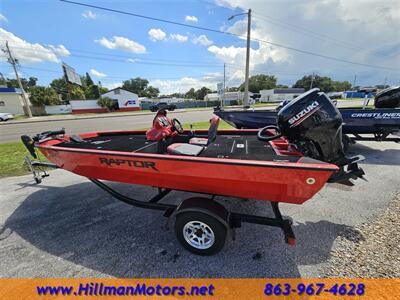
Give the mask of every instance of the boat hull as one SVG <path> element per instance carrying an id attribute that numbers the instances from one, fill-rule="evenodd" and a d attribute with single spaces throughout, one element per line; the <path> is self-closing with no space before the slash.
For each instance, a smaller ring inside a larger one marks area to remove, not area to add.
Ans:
<path id="1" fill-rule="evenodd" d="M 400 131 L 400 109 L 364 109 L 342 108 L 338 110 L 341 112 L 343 120 L 342 132 L 345 134 L 370 134 L 393 133 Z M 264 127 L 268 125 L 276 125 L 277 112 L 272 110 L 245 110 L 219 111 L 217 110 L 213 113 L 223 119 L 231 125 L 237 128 L 250 128 L 254 129 Z"/>
<path id="2" fill-rule="evenodd" d="M 123 153 L 111 151 L 95 151 L 83 149 L 68 149 L 46 144 L 37 146 L 48 159 L 59 167 L 85 177 L 119 182 L 211 194 L 280 202 L 300 204 L 309 199 L 321 189 L 333 173 L 337 171 L 337 166 L 327 164 L 271 162 L 258 164 L 253 161 L 244 162 L 239 160 L 203 158 L 184 158 L 180 156 L 168 155 L 158 155 Z"/>

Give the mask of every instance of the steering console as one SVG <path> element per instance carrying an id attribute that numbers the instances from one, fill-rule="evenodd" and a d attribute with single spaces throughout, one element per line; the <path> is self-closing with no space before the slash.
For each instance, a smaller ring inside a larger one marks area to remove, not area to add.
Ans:
<path id="1" fill-rule="evenodd" d="M 171 120 L 171 119 L 167 117 L 167 111 L 164 109 L 160 109 L 156 114 L 153 120 L 152 128 L 146 132 L 146 136 L 147 140 L 154 141 L 159 141 L 165 139 L 169 137 L 173 137 L 184 132 L 183 127 L 179 120 L 175 118 Z"/>
<path id="2" fill-rule="evenodd" d="M 269 125 L 267 126 L 262 128 L 258 131 L 257 136 L 258 140 L 263 141 L 271 141 L 278 138 L 282 137 L 279 127 L 273 125 Z M 271 129 L 275 130 L 276 134 L 274 135 L 264 135 L 267 130 L 271 130 Z"/>

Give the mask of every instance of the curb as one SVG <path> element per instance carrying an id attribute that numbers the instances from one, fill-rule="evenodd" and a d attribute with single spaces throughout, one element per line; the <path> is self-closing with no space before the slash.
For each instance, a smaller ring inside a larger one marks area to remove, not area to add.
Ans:
<path id="1" fill-rule="evenodd" d="M 76 120 L 104 118 L 125 117 L 129 116 L 134 117 L 148 115 L 154 115 L 155 112 L 147 112 L 143 113 L 121 114 L 106 115 L 108 114 L 91 116 L 79 117 L 71 117 L 59 119 L 51 119 L 31 120 L 27 119 L 19 121 L 9 121 L 0 123 L 0 126 L 5 126 L 7 125 L 32 123 L 49 122 L 67 121 Z M 214 109 L 212 108 L 208 108 L 210 109 L 206 109 L 186 110 L 188 109 L 175 111 L 172 113 L 182 113 L 194 111 L 206 111 Z"/>

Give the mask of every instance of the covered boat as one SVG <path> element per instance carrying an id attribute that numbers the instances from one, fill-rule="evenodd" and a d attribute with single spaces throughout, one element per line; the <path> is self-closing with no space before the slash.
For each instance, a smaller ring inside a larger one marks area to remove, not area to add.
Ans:
<path id="1" fill-rule="evenodd" d="M 375 108 L 339 108 L 343 121 L 342 131 L 344 135 L 344 142 L 347 143 L 351 141 L 362 140 L 368 140 L 400 142 L 399 137 L 389 137 L 393 134 L 397 136 L 400 132 L 400 87 L 392 87 L 379 92 L 375 97 Z M 214 110 L 214 114 L 218 116 L 234 127 L 241 129 L 242 128 L 261 128 L 268 125 L 276 125 L 278 112 L 287 102 L 283 102 L 276 110 L 268 109 L 222 109 L 218 107 Z M 318 93 L 319 89 L 310 90 Z M 309 97 L 313 92 L 308 92 Z M 368 135 L 374 135 L 370 138 Z M 303 98 L 303 95 L 298 96 Z"/>

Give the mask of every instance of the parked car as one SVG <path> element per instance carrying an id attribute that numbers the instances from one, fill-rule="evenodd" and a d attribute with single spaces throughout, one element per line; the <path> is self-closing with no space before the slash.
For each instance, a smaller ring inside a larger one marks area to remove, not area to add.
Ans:
<path id="1" fill-rule="evenodd" d="M 160 109 L 165 108 L 171 111 L 175 110 L 177 108 L 176 105 L 172 104 L 169 104 L 165 102 L 160 102 L 154 105 L 150 106 L 150 111 L 155 112 L 159 110 Z"/>
<path id="2" fill-rule="evenodd" d="M 9 120 L 14 119 L 14 116 L 12 114 L 8 113 L 0 113 L 0 121 L 5 121 Z"/>

